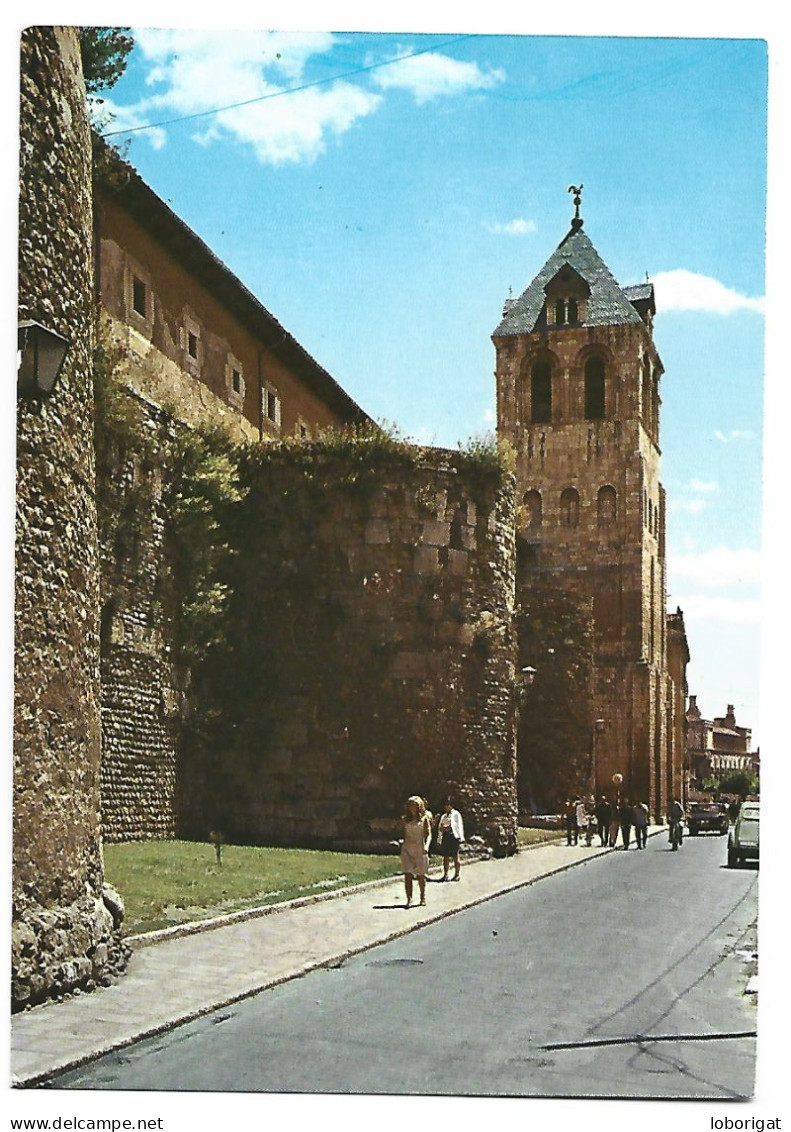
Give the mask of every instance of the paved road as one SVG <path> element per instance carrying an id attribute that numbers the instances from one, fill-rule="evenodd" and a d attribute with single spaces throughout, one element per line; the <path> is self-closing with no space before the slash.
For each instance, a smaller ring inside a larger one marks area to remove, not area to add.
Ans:
<path id="1" fill-rule="evenodd" d="M 753 1092 L 755 1008 L 753 997 L 743 994 L 748 972 L 745 953 L 755 947 L 758 869 L 726 870 L 723 838 L 687 838 L 681 851 L 673 854 L 662 836 L 650 839 L 646 851 L 615 852 L 430 925 L 414 933 L 258 995 L 156 1038 L 149 1039 L 54 1080 L 49 1088 L 307 1092 L 739 1099 Z"/>

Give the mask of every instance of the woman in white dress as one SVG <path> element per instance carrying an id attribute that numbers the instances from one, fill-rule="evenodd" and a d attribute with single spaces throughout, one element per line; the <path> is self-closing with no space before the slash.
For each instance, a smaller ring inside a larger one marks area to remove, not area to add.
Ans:
<path id="1" fill-rule="evenodd" d="M 428 869 L 428 849 L 431 838 L 431 824 L 426 812 L 424 800 L 418 796 L 412 796 L 407 801 L 403 818 L 403 841 L 401 849 L 401 863 L 404 874 L 407 909 L 411 906 L 413 891 L 413 878 L 417 878 L 421 905 L 426 905 L 425 896 L 426 876 Z"/>

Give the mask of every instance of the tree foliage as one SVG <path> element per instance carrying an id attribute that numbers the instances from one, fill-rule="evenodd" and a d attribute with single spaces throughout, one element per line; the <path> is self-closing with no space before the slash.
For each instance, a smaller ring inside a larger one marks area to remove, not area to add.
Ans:
<path id="1" fill-rule="evenodd" d="M 718 790 L 723 793 L 739 795 L 743 798 L 759 792 L 759 781 L 757 777 L 745 770 L 738 770 L 720 779 L 718 783 Z"/>
<path id="2" fill-rule="evenodd" d="M 101 91 L 111 89 L 125 72 L 128 56 L 134 46 L 134 40 L 130 34 L 131 29 L 124 27 L 107 27 L 86 26 L 79 28 L 79 36 L 83 70 L 87 94 L 94 97 Z"/>

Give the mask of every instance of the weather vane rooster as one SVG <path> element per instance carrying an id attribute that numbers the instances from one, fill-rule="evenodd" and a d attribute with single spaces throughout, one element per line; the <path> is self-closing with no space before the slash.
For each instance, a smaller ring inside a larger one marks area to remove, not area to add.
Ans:
<path id="1" fill-rule="evenodd" d="M 570 185 L 567 192 L 574 193 L 573 202 L 575 206 L 575 215 L 574 220 L 580 222 L 580 216 L 581 194 L 584 186 L 581 183 L 578 187 Z"/>

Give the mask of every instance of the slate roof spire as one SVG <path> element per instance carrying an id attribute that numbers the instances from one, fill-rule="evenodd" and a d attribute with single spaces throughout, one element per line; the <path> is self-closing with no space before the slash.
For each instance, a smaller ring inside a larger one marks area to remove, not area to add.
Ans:
<path id="1" fill-rule="evenodd" d="M 653 313 L 653 286 L 649 283 L 623 289 L 614 277 L 583 229 L 583 220 L 580 214 L 582 186 L 570 185 L 568 191 L 574 194 L 575 213 L 569 231 L 524 292 L 517 299 L 506 302 L 501 322 L 493 333 L 495 338 L 530 333 L 547 327 L 547 289 L 562 271 L 572 269 L 590 289 L 580 326 L 638 324 L 644 320 L 639 311 Z"/>

